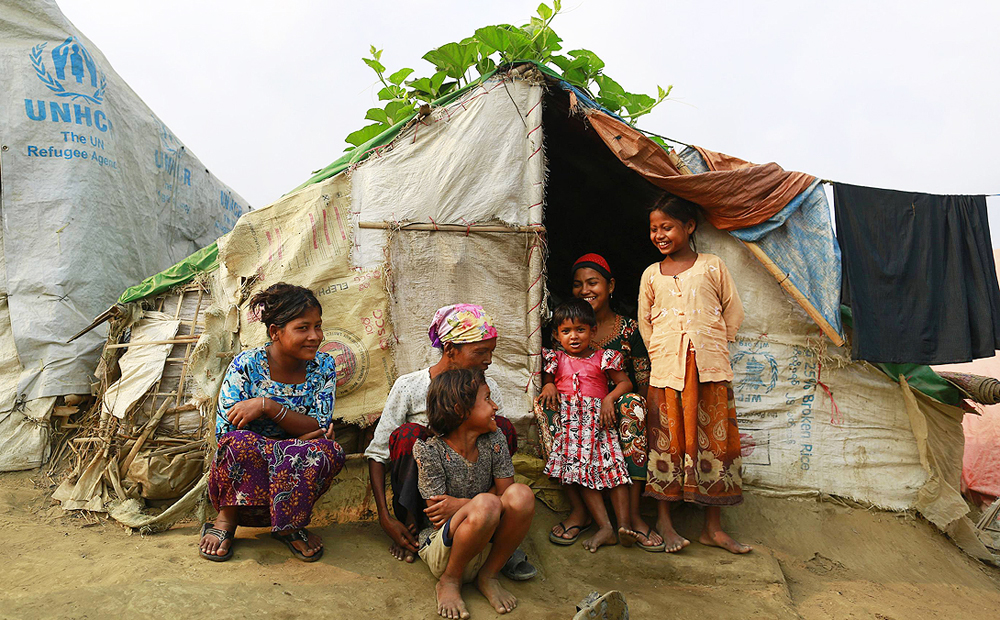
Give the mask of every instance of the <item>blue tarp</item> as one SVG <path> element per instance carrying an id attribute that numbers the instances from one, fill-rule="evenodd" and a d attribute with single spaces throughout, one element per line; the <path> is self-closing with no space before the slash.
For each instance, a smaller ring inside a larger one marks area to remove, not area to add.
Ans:
<path id="1" fill-rule="evenodd" d="M 843 336 L 841 316 L 841 260 L 840 249 L 833 230 L 830 209 L 822 183 L 818 180 L 766 222 L 748 228 L 730 231 L 731 235 L 743 241 L 754 242 L 779 267 L 834 329 Z M 693 173 L 702 173 L 710 171 L 696 149 L 686 148 L 679 155 Z"/>

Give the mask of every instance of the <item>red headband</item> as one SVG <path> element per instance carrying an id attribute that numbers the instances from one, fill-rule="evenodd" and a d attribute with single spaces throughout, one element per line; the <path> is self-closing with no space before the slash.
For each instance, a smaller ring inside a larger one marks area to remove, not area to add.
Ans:
<path id="1" fill-rule="evenodd" d="M 607 281 L 612 279 L 610 266 L 607 262 L 601 255 L 594 253 L 589 253 L 582 256 L 574 262 L 571 272 L 575 274 L 577 269 L 585 267 L 593 268 L 604 276 Z"/>

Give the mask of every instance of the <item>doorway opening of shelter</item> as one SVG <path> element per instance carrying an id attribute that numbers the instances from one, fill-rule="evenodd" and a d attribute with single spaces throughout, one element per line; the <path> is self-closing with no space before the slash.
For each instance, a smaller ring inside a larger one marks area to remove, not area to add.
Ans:
<path id="1" fill-rule="evenodd" d="M 648 239 L 648 207 L 662 191 L 620 162 L 582 118 L 570 115 L 567 94 L 562 90 L 548 93 L 544 99 L 543 126 L 548 164 L 544 221 L 547 232 L 548 255 L 546 267 L 550 309 L 572 296 L 571 266 L 582 254 L 594 252 L 603 256 L 611 267 L 616 283 L 612 306 L 618 313 L 635 318 L 640 275 L 647 266 L 661 258 Z M 548 342 L 548 329 L 543 329 L 543 341 Z"/>

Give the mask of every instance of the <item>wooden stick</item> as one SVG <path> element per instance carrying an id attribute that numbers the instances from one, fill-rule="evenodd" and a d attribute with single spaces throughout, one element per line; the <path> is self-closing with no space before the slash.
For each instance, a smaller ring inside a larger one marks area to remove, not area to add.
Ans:
<path id="1" fill-rule="evenodd" d="M 393 229 L 426 231 L 453 232 L 467 233 L 471 232 L 482 233 L 543 233 L 547 230 L 542 225 L 519 226 L 489 225 L 468 225 L 420 223 L 416 222 L 410 223 L 374 222 L 359 222 L 358 226 L 362 229 L 378 229 L 389 230 Z"/>
<path id="2" fill-rule="evenodd" d="M 145 442 L 154 431 L 168 408 L 169 400 L 165 400 L 158 410 L 148 422 L 134 445 L 122 463 L 120 471 L 124 474 L 134 459 Z"/>
<path id="3" fill-rule="evenodd" d="M 126 348 L 134 346 L 154 345 L 173 344 L 183 344 L 196 343 L 200 337 L 177 338 L 166 340 L 132 342 L 107 345 L 106 348 L 111 349 Z"/>
<path id="4" fill-rule="evenodd" d="M 111 307 L 94 319 L 92 323 L 77 333 L 67 340 L 67 344 L 72 342 L 81 336 L 90 331 L 114 316 L 118 314 L 117 305 Z"/>
<path id="5" fill-rule="evenodd" d="M 795 300 L 836 346 L 841 346 L 846 342 L 811 303 L 808 299 L 791 281 L 787 273 L 783 272 L 773 261 L 756 243 L 743 241 L 744 244 L 751 252 L 775 278 L 785 291 Z"/>
<path id="6" fill-rule="evenodd" d="M 185 453 L 203 448 L 208 441 L 203 439 L 183 445 L 172 447 L 165 447 L 149 453 L 145 456 L 151 457 Z"/>

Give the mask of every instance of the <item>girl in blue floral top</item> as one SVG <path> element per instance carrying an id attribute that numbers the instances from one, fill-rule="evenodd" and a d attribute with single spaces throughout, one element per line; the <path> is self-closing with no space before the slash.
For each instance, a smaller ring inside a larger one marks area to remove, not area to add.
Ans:
<path id="1" fill-rule="evenodd" d="M 232 557 L 232 543 L 237 525 L 272 528 L 272 536 L 285 543 L 294 555 L 304 561 L 317 561 L 323 552 L 322 539 L 306 530 L 315 501 L 326 491 L 344 463 L 344 451 L 334 440 L 332 421 L 336 384 L 334 358 L 317 350 L 323 339 L 321 308 L 315 296 L 305 288 L 279 282 L 253 297 L 249 305 L 267 327 L 270 342 L 265 346 L 239 353 L 230 365 L 220 390 L 216 429 L 218 448 L 209 476 L 209 497 L 219 513 L 216 522 L 203 525 L 200 552 L 208 560 L 223 561 Z"/>

